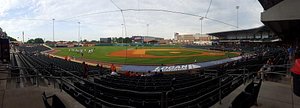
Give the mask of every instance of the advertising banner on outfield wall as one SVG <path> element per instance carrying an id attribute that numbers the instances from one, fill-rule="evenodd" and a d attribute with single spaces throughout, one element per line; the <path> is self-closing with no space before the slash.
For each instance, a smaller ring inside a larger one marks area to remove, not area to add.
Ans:
<path id="1" fill-rule="evenodd" d="M 195 69 L 207 67 L 216 65 L 221 64 L 238 60 L 242 58 L 243 57 L 239 56 L 237 57 L 229 58 L 220 60 L 205 62 L 189 64 L 180 65 L 166 66 L 146 66 L 128 65 L 124 65 L 121 67 L 121 71 L 125 71 L 142 72 L 149 72 L 147 71 L 156 72 L 161 72 L 159 71 L 166 72 L 170 72 L 181 71 Z"/>

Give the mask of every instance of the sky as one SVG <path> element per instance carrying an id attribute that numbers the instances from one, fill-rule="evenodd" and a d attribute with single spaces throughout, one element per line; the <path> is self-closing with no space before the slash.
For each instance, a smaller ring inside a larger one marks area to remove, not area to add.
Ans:
<path id="1" fill-rule="evenodd" d="M 17 39 L 18 40 L 22 40 L 22 32 L 24 31 L 25 37 L 25 41 L 34 38 L 42 38 L 46 40 L 53 40 L 53 19 L 55 19 L 54 24 L 54 40 L 56 41 L 60 40 L 71 41 L 81 39 L 94 40 L 99 40 L 99 38 L 110 37 L 127 37 L 139 35 L 146 35 L 166 38 L 167 39 L 173 39 L 175 31 L 181 34 L 189 34 L 200 33 L 201 29 L 201 24 L 200 17 L 207 16 L 202 21 L 202 34 L 208 33 L 232 30 L 236 30 L 237 20 L 237 13 L 239 29 L 247 29 L 264 25 L 260 22 L 260 14 L 263 10 L 262 6 L 259 4 L 258 0 L 211 0 L 184 0 L 103 0 L 0 0 L 0 26 L 8 35 Z M 193 16 L 167 12 L 155 11 L 142 11 L 146 9 L 152 9 L 173 11 L 192 14 L 197 16 Z M 131 11 L 126 9 L 140 9 L 140 11 Z M 207 12 L 210 2 L 212 3 L 207 14 Z M 239 6 L 238 13 L 235 6 Z M 78 37 L 80 27 L 80 38 Z M 121 13 L 120 9 L 124 10 Z M 217 22 L 219 21 L 224 22 L 224 23 Z M 115 6 L 112 1 L 116 4 Z"/>

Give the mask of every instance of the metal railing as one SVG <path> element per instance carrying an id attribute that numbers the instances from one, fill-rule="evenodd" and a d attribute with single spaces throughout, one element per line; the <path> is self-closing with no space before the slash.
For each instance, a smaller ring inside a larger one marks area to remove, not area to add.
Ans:
<path id="1" fill-rule="evenodd" d="M 103 104 L 115 107 L 133 107 L 135 106 L 121 105 L 114 103 L 112 103 L 95 96 L 96 92 L 96 88 L 104 88 L 110 90 L 108 91 L 121 92 L 125 94 L 133 94 L 142 96 L 145 95 L 156 95 L 161 97 L 158 100 L 160 104 L 161 108 L 172 108 L 189 105 L 189 104 L 197 102 L 204 97 L 212 94 L 218 96 L 218 99 L 219 103 L 222 103 L 222 88 L 229 85 L 230 84 L 241 81 L 245 84 L 245 82 L 251 80 L 251 76 L 257 72 L 252 72 L 248 70 L 252 67 L 260 67 L 264 65 L 262 64 L 258 64 L 256 65 L 249 65 L 243 66 L 237 69 L 233 69 L 227 70 L 226 74 L 214 77 L 214 78 L 207 81 L 201 82 L 197 84 L 190 86 L 177 89 L 175 90 L 177 91 L 189 89 L 197 87 L 199 87 L 203 84 L 207 83 L 211 81 L 219 79 L 218 84 L 213 90 L 209 91 L 202 95 L 191 100 L 173 105 L 172 106 L 168 106 L 169 98 L 169 94 L 173 92 L 173 90 L 154 92 L 144 92 L 132 90 L 116 88 L 106 86 L 80 77 L 68 71 L 63 69 L 56 66 L 55 66 L 50 70 L 55 71 L 60 73 L 59 76 L 50 76 L 44 75 L 39 71 L 42 70 L 46 70 L 50 68 L 44 67 L 15 67 L 11 66 L 10 68 L 18 69 L 23 70 L 28 69 L 37 70 L 35 71 L 35 75 L 21 74 L 17 74 L 20 75 L 27 75 L 25 76 L 13 77 L 9 77 L 4 79 L 0 79 L 1 80 L 5 80 L 13 78 L 35 78 L 37 86 L 39 85 L 38 79 L 43 78 L 41 77 L 48 78 L 48 82 L 52 82 L 50 80 L 55 84 L 56 81 L 59 85 L 62 92 L 62 85 L 67 85 L 77 89 L 78 90 L 82 93 L 87 94 L 89 98 L 89 101 L 98 102 L 102 104 Z M 89 93 L 75 86 L 72 82 L 73 80 L 80 81 L 93 85 L 93 92 Z M 234 80 L 227 82 L 224 84 L 222 84 L 221 79 L 226 75 L 230 75 L 237 76 Z M 241 72 L 243 73 L 234 73 L 237 71 Z M 62 75 L 67 73 L 67 77 Z M 216 71 L 214 70 L 209 70 L 212 71 Z M 13 74 L 11 73 L 6 73 L 9 74 Z"/>
<path id="2" fill-rule="evenodd" d="M 70 72 L 57 67 L 55 67 L 52 70 L 60 73 L 60 76 L 52 76 L 42 75 L 39 70 L 45 70 L 50 68 L 45 67 L 45 68 L 39 67 L 35 68 L 33 68 L 38 72 L 34 75 L 22 74 L 18 74 L 20 76 L 15 77 L 9 77 L 1 79 L 0 80 L 14 79 L 23 78 L 33 78 L 37 81 L 36 85 L 38 86 L 39 82 L 38 82 L 40 78 L 47 78 L 48 82 L 52 82 L 53 84 L 58 83 L 60 87 L 59 87 L 62 91 L 62 85 L 67 85 L 72 87 L 75 88 L 81 92 L 81 93 L 88 94 L 88 97 L 92 97 L 88 100 L 95 102 L 98 102 L 107 105 L 115 107 L 127 107 L 129 108 L 134 106 L 123 105 L 119 105 L 114 103 L 108 102 L 100 98 L 95 96 L 95 91 L 92 93 L 88 93 L 72 84 L 72 81 L 77 80 L 75 81 L 80 81 L 94 85 L 92 90 L 96 90 L 96 88 L 104 88 L 110 90 L 110 91 L 121 92 L 125 94 L 133 94 L 142 96 L 145 95 L 160 95 L 161 98 L 159 99 L 158 100 L 162 108 L 168 108 L 166 107 L 172 108 L 184 105 L 189 105 L 187 104 L 192 103 L 206 96 L 211 95 L 211 93 L 213 93 L 217 92 L 219 93 L 214 95 L 219 95 L 219 99 L 218 100 L 220 104 L 222 101 L 222 88 L 239 80 L 243 80 L 244 83 L 248 78 L 244 78 L 249 76 L 254 73 L 249 72 L 247 69 L 235 69 L 229 70 L 223 75 L 215 77 L 213 79 L 203 82 L 190 86 L 182 88 L 176 89 L 176 91 L 178 91 L 197 87 L 201 86 L 201 85 L 213 80 L 219 79 L 219 83 L 216 89 L 215 89 L 204 94 L 199 97 L 186 102 L 180 103 L 170 106 L 168 106 L 169 94 L 174 91 L 170 90 L 169 91 L 153 92 L 144 92 L 125 89 L 114 88 L 110 87 L 84 79 Z M 221 78 L 225 76 L 226 75 L 237 75 L 237 78 L 222 85 L 221 82 Z M 13 69 L 33 69 L 32 67 L 28 68 L 29 67 L 17 67 L 11 66 L 8 68 Z M 235 74 L 233 73 L 238 70 L 239 71 L 244 71 L 243 74 Z M 14 73 L 6 72 L 2 72 L 2 73 L 9 74 L 16 74 Z M 61 75 L 66 73 L 66 76 Z"/>

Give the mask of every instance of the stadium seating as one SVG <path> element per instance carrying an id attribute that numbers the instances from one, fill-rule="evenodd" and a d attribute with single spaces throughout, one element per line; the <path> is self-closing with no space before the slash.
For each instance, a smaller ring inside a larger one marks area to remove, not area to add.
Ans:
<path id="1" fill-rule="evenodd" d="M 39 53 L 43 51 L 49 50 L 51 49 L 42 45 L 29 45 L 27 46 L 20 46 L 18 47 L 20 51 L 26 51 L 28 53 Z"/>
<path id="2" fill-rule="evenodd" d="M 169 91 L 167 102 L 169 106 L 175 105 L 179 103 L 189 102 L 191 100 L 203 96 L 200 100 L 196 102 L 192 102 L 187 106 L 191 106 L 195 105 L 204 107 L 209 106 L 213 104 L 218 101 L 219 94 L 217 93 L 220 91 L 209 92 L 217 89 L 219 80 L 221 80 L 221 85 L 225 85 L 222 87 L 222 97 L 224 97 L 241 84 L 242 84 L 242 76 L 233 76 L 225 74 L 223 78 L 218 78 L 214 75 L 188 74 L 174 74 L 172 75 L 166 75 L 155 77 L 135 77 L 113 76 L 107 75 L 99 78 L 95 78 L 93 82 L 100 84 L 104 86 L 113 88 L 117 89 L 137 91 L 142 92 L 160 92 Z M 77 87 L 82 88 L 86 93 L 91 93 L 95 92 L 96 96 L 111 103 L 115 103 L 120 105 L 137 106 L 141 107 L 154 106 L 160 106 L 161 102 L 161 95 L 154 96 L 152 95 L 148 96 L 145 94 L 137 94 L 131 95 L 125 94 L 121 94 L 117 91 L 105 89 L 98 86 L 93 89 L 93 85 L 86 82 L 80 83 L 78 82 L 73 84 Z M 171 89 L 171 82 L 174 77 L 176 78 L 176 82 L 174 84 L 174 90 Z M 227 83 L 233 80 L 237 82 Z M 240 73 L 240 71 L 236 71 L 233 73 Z M 208 94 L 204 96 L 204 94 Z"/>

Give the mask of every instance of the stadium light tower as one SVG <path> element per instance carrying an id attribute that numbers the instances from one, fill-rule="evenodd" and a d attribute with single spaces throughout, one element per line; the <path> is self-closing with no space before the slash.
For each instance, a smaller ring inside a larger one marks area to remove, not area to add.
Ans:
<path id="1" fill-rule="evenodd" d="M 239 16 L 238 18 L 239 15 L 238 14 L 239 6 L 236 6 L 237 14 L 237 26 L 236 27 L 237 31 L 238 31 L 239 27 L 238 20 Z M 238 39 L 238 32 L 237 32 L 236 33 L 236 39 Z"/>
<path id="2" fill-rule="evenodd" d="M 121 24 L 122 30 L 122 37 L 124 37 L 124 24 Z"/>
<path id="3" fill-rule="evenodd" d="M 199 19 L 201 22 L 201 29 L 200 36 L 202 36 L 202 22 L 204 18 L 205 17 L 200 17 L 200 19 Z"/>
<path id="4" fill-rule="evenodd" d="M 148 36 L 149 24 L 145 25 L 147 26 L 147 36 Z"/>
<path id="5" fill-rule="evenodd" d="M 124 28 L 124 24 L 121 24 L 122 30 L 122 35 L 121 35 L 123 39 L 121 40 L 122 42 L 122 46 L 124 42 L 122 41 L 125 39 L 124 35 L 124 30 L 123 32 Z"/>
<path id="6" fill-rule="evenodd" d="M 237 31 L 239 27 L 238 21 L 239 19 L 238 20 L 239 16 L 238 18 L 239 14 L 238 16 L 239 12 L 238 14 L 239 6 L 236 6 L 237 14 Z"/>
<path id="7" fill-rule="evenodd" d="M 24 39 L 24 35 L 25 35 L 23 30 L 22 35 L 23 45 L 25 43 Z"/>
<path id="8" fill-rule="evenodd" d="M 80 22 L 78 22 L 78 45 L 79 47 L 80 39 Z"/>
<path id="9" fill-rule="evenodd" d="M 53 17 L 52 21 L 53 25 L 53 43 L 55 41 L 54 36 L 54 27 L 55 19 Z"/>

